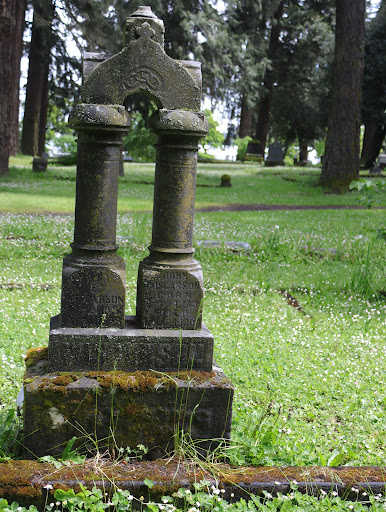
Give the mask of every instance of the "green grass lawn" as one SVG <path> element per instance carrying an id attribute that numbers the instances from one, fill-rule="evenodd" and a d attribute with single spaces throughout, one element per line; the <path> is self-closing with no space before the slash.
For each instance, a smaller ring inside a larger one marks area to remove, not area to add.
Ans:
<path id="1" fill-rule="evenodd" d="M 196 213 L 194 243 L 199 240 L 244 241 L 251 245 L 251 251 L 234 252 L 224 247 L 213 249 L 197 248 L 195 257 L 203 267 L 205 286 L 204 322 L 215 335 L 215 359 L 233 381 L 235 388 L 232 461 L 237 464 L 313 465 L 386 465 L 386 292 L 385 242 L 386 210 L 360 210 L 230 212 Z M 58 213 L 74 213 L 74 169 L 54 168 L 41 177 L 15 164 L 11 176 L 0 180 L 1 208 L 5 212 L 0 217 L 0 355 L 1 359 L 0 402 L 3 411 L 13 407 L 24 374 L 23 356 L 30 347 L 48 345 L 49 318 L 59 313 L 62 258 L 69 250 L 73 234 L 73 216 Z M 197 188 L 197 205 L 240 203 L 312 204 L 357 204 L 360 193 L 326 197 L 315 185 L 318 170 L 292 169 L 266 170 L 260 167 L 235 165 L 226 166 L 203 165 L 199 170 L 198 184 L 214 186 Z M 130 163 L 121 181 L 118 235 L 133 238 L 122 242 L 119 252 L 125 259 L 127 268 L 127 314 L 134 313 L 138 262 L 147 255 L 151 234 L 151 214 L 145 211 L 151 209 L 153 186 L 153 167 Z M 232 189 L 222 189 L 216 186 L 224 172 L 232 174 Z M 288 293 L 298 302 L 291 304 L 284 292 Z M 54 215 L 36 215 L 45 211 L 58 212 Z M 385 197 L 379 196 L 379 204 L 386 204 Z"/>
<path id="2" fill-rule="evenodd" d="M 359 199 L 363 194 L 355 191 L 345 195 L 325 195 L 320 187 L 315 187 L 320 173 L 320 168 L 283 167 L 266 168 L 257 164 L 234 164 L 223 165 L 199 164 L 197 177 L 196 208 L 214 205 L 235 204 L 241 203 L 252 204 L 318 205 L 357 205 Z M 10 158 L 11 171 L 9 177 L 2 178 L 0 182 L 0 211 L 6 212 L 43 213 L 47 212 L 66 213 L 74 213 L 76 167 L 61 167 L 49 163 L 47 173 L 37 174 L 32 172 L 31 157 L 19 156 Z M 120 178 L 118 209 L 120 213 L 135 211 L 152 211 L 154 175 L 154 164 L 125 163 L 125 176 Z M 221 175 L 225 173 L 230 174 L 232 188 L 220 188 Z M 379 195 L 379 204 L 386 205 L 386 197 Z"/>

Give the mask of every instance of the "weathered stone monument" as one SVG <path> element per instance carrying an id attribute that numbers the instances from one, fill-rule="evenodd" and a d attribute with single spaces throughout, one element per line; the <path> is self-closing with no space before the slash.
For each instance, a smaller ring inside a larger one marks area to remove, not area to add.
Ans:
<path id="1" fill-rule="evenodd" d="M 218 367 L 213 366 L 213 336 L 202 322 L 203 278 L 201 266 L 193 258 L 193 225 L 198 142 L 207 132 L 208 124 L 201 110 L 201 71 L 199 62 L 176 61 L 166 55 L 163 48 L 164 26 L 149 7 L 140 7 L 126 22 L 124 49 L 117 55 L 85 54 L 83 70 L 82 103 L 75 108 L 69 121 L 78 133 L 76 200 L 74 240 L 71 253 L 63 259 L 61 313 L 51 319 L 48 354 L 44 350 L 29 352 L 25 382 L 24 445 L 34 455 L 61 453 L 66 442 L 73 436 L 79 437 L 79 444 L 94 445 L 104 439 L 108 446 L 133 447 L 140 443 L 152 449 L 151 456 L 158 456 L 172 448 L 172 439 L 178 430 L 190 431 L 192 438 L 203 440 L 202 447 L 208 450 L 212 440 L 229 439 L 233 390 L 229 381 Z M 136 316 L 125 316 L 125 262 L 117 255 L 116 232 L 118 182 L 122 137 L 128 128 L 128 116 L 123 104 L 127 96 L 139 91 L 149 95 L 159 107 L 150 121 L 151 129 L 158 135 L 155 177 L 152 238 L 149 256 L 140 263 L 138 274 Z"/>
<path id="2" fill-rule="evenodd" d="M 269 150 L 267 158 L 265 161 L 265 166 L 273 167 L 274 166 L 279 166 L 284 165 L 284 160 L 283 151 L 280 143 L 278 142 L 274 142 L 269 146 Z"/>
<path id="3" fill-rule="evenodd" d="M 48 160 L 48 155 L 47 153 L 43 153 L 40 157 L 34 157 L 33 160 L 33 172 L 44 172 L 47 170 Z"/>
<path id="4" fill-rule="evenodd" d="M 262 162 L 264 161 L 264 157 L 262 145 L 260 141 L 256 140 L 252 140 L 248 142 L 247 149 L 245 157 L 245 161 L 249 161 L 254 162 L 252 161 Z"/>

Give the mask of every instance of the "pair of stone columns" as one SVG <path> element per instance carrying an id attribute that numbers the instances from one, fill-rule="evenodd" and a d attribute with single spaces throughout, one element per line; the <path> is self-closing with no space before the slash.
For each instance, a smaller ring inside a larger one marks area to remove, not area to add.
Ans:
<path id="1" fill-rule="evenodd" d="M 71 254 L 64 258 L 61 312 L 61 326 L 68 328 L 102 327 L 123 329 L 125 325 L 125 264 L 117 254 L 116 233 L 119 164 L 122 134 L 127 130 L 127 115 L 123 106 L 79 104 L 70 121 L 78 133 L 78 162 L 76 192 L 75 231 Z M 137 319 L 139 327 L 145 329 L 201 329 L 201 310 L 203 294 L 203 282 L 201 266 L 192 258 L 192 248 L 198 140 L 207 133 L 207 121 L 201 112 L 162 109 L 157 111 L 151 120 L 151 129 L 158 135 L 155 179 L 152 239 L 149 256 L 140 263 L 137 290 Z"/>

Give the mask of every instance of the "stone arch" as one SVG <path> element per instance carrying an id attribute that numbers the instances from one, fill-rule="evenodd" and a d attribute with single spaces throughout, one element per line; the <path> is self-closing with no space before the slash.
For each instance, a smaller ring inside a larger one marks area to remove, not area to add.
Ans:
<path id="1" fill-rule="evenodd" d="M 82 89 L 82 99 L 84 103 L 93 104 L 116 105 L 122 105 L 127 97 L 136 92 L 143 92 L 155 100 L 159 108 L 170 109 L 183 109 L 199 111 L 201 104 L 201 72 L 199 63 L 192 61 L 177 61 L 168 56 L 161 45 L 155 39 L 155 32 L 148 22 L 138 19 L 136 29 L 137 38 L 130 41 L 122 51 L 98 64 L 85 79 Z"/>

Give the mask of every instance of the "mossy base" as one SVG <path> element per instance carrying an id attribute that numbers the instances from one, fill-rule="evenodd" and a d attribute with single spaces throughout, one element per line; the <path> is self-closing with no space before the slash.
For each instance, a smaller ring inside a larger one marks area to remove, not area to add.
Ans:
<path id="1" fill-rule="evenodd" d="M 25 402 L 24 407 L 24 444 L 27 456 L 60 455 L 69 439 L 78 437 L 77 447 L 88 454 L 106 450 L 117 453 L 117 448 L 136 448 L 139 443 L 149 448 L 149 458 L 154 459 L 173 451 L 175 434 L 182 431 L 189 432 L 193 440 L 201 440 L 199 446 L 202 451 L 210 450 L 219 439 L 229 439 L 230 435 L 233 391 L 231 384 L 220 368 L 215 367 L 211 373 L 194 371 L 162 373 L 151 371 L 123 372 L 48 372 L 47 349 L 29 351 L 27 359 L 27 370 L 24 381 Z"/>

